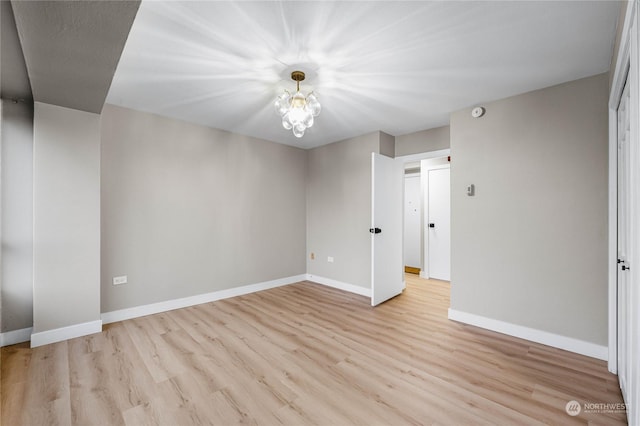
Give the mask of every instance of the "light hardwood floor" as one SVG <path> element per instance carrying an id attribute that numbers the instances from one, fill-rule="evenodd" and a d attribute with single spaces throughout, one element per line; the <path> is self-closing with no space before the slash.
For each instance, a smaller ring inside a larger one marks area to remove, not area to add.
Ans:
<path id="1" fill-rule="evenodd" d="M 408 275 L 405 293 L 376 308 L 369 307 L 369 299 L 307 282 L 202 305 L 107 325 L 102 333 L 32 349 L 26 344 L 2 348 L 1 385 L 2 425 L 142 425 L 243 424 L 276 425 L 336 424 L 341 425 L 467 424 L 625 424 L 623 413 L 584 413 L 572 418 L 564 412 L 567 401 L 609 403 L 622 402 L 616 377 L 608 372 L 604 362 L 446 320 L 449 303 L 449 284 Z"/>

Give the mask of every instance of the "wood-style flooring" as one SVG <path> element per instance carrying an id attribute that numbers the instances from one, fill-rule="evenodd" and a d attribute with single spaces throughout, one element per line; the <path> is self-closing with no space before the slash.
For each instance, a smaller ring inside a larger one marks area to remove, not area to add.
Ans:
<path id="1" fill-rule="evenodd" d="M 197 424 L 320 425 L 490 424 L 495 425 L 536 424 L 626 424 L 625 414 L 584 412 L 573 418 L 564 411 L 571 399 L 583 403 L 622 403 L 616 376 L 608 373 L 605 362 L 453 322 L 448 320 L 449 284 L 408 275 L 406 292 L 376 308 L 369 307 L 370 299 L 308 282 L 303 282 L 253 294 L 107 325 L 102 333 L 32 349 L 25 344 L 2 348 L 1 383 L 2 425 L 193 425 Z"/>

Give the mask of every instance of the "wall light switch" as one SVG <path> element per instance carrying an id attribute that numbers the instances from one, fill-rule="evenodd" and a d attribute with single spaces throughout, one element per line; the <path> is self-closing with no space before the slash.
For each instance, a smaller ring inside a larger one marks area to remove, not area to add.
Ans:
<path id="1" fill-rule="evenodd" d="M 470 196 L 474 196 L 475 194 L 475 186 L 476 185 L 472 184 L 467 187 L 467 195 Z"/>
<path id="2" fill-rule="evenodd" d="M 117 277 L 113 277 L 113 285 L 119 285 L 126 284 L 127 282 L 127 276 L 119 276 Z"/>
<path id="3" fill-rule="evenodd" d="M 329 263 L 333 263 L 334 262 L 334 258 L 330 256 L 328 256 L 327 260 Z"/>

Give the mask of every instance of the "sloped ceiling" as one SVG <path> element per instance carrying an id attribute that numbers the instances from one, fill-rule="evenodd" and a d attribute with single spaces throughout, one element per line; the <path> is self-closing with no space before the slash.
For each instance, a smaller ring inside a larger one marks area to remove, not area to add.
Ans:
<path id="1" fill-rule="evenodd" d="M 32 102 L 32 97 L 31 88 L 21 47 L 18 36 L 11 3 L 7 1 L 0 1 L 0 97 L 3 99 L 10 99 L 16 101 Z"/>
<path id="2" fill-rule="evenodd" d="M 307 148 L 378 130 L 397 135 L 448 124 L 449 113 L 461 108 L 608 71 L 610 65 L 620 3 L 613 1 L 418 1 L 406 2 L 386 1 L 328 2 L 144 1 L 133 25 L 107 99 L 109 103 L 168 116 L 255 137 Z M 308 73 L 302 89 L 316 92 L 324 110 L 301 140 L 283 128 L 271 104 L 280 91 L 296 87 L 288 75 L 296 68 Z"/>
<path id="3" fill-rule="evenodd" d="M 101 111 L 130 28 L 139 6 L 139 1 L 14 1 L 12 5 L 34 100 L 80 110 L 97 113 Z"/>

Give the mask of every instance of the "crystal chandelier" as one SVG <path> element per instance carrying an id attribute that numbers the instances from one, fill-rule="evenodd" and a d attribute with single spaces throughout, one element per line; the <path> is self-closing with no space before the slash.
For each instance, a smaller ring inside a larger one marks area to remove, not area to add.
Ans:
<path id="1" fill-rule="evenodd" d="M 295 136 L 301 138 L 304 134 L 306 129 L 312 127 L 314 123 L 314 117 L 318 116 L 321 110 L 321 106 L 313 92 L 309 93 L 306 97 L 300 92 L 300 81 L 305 80 L 305 74 L 301 71 L 292 71 L 291 78 L 298 83 L 296 93 L 292 95 L 286 90 L 277 98 L 274 104 L 276 111 L 281 115 L 283 127 L 288 130 L 292 129 Z"/>

